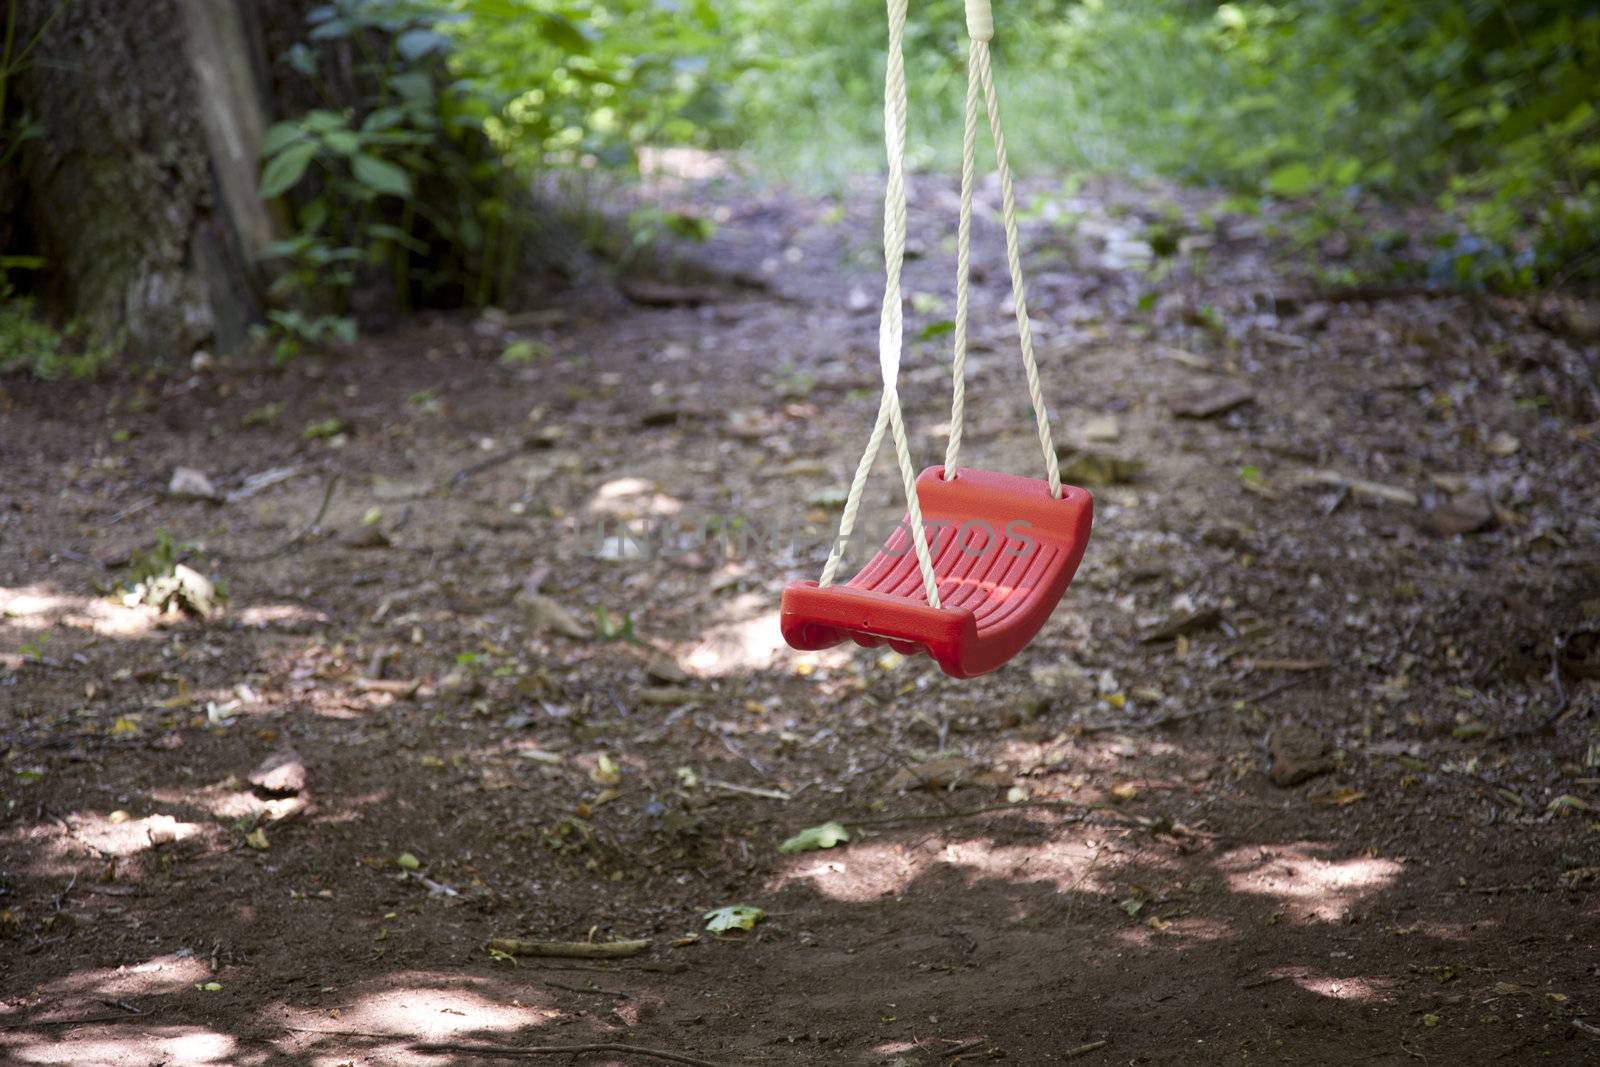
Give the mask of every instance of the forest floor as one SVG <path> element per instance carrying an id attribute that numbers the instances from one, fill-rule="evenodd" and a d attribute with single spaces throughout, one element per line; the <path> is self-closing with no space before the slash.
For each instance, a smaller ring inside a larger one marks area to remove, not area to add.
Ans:
<path id="1" fill-rule="evenodd" d="M 852 648 L 797 655 L 781 645 L 775 615 L 785 582 L 816 576 L 876 405 L 877 203 L 870 189 L 842 203 L 706 180 L 665 188 L 670 205 L 717 215 L 718 231 L 694 256 L 743 282 L 635 285 L 628 304 L 574 295 L 505 315 L 418 318 L 332 357 L 76 386 L 4 381 L 0 423 L 0 1060 L 71 1065 L 469 1065 L 500 1047 L 613 1046 L 558 1061 L 588 1065 L 663 1062 L 738 1064 L 1600 1063 L 1600 398 L 1596 303 L 1569 295 L 1519 299 L 1315 289 L 1258 219 L 1210 220 L 1201 194 L 1108 186 L 1027 188 L 1030 293 L 1067 476 L 1097 495 L 1096 531 L 1076 582 L 1038 639 L 1007 667 L 975 681 L 947 680 L 927 660 Z M 989 188 L 979 228 L 966 462 L 1031 475 L 1039 469 Z M 945 446 L 954 188 L 926 177 L 914 183 L 909 348 L 903 393 L 915 451 L 932 464 Z M 203 620 L 121 598 L 161 530 L 192 569 L 225 582 L 227 608 Z M 488 950 L 497 939 L 650 943 L 616 959 L 549 958 Z M 881 460 L 868 500 L 879 531 L 899 516 L 898 479 Z M 828 851 L 780 852 L 792 834 L 836 820 L 850 837 Z M 706 913 L 736 904 L 765 910 L 751 931 L 707 932 Z M 202 471 L 220 502 L 166 492 L 178 467 Z"/>

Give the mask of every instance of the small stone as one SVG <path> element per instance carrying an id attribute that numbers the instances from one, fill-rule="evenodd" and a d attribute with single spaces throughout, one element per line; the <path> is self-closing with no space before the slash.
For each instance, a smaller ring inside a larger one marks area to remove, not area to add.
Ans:
<path id="1" fill-rule="evenodd" d="M 1521 449 L 1521 442 L 1516 436 L 1504 431 L 1500 431 L 1494 434 L 1487 443 L 1487 450 L 1491 455 L 1504 458 L 1513 455 Z"/>
<path id="2" fill-rule="evenodd" d="M 1327 742 L 1320 734 L 1310 728 L 1294 724 L 1285 724 L 1275 730 L 1269 742 L 1270 767 L 1269 778 L 1275 785 L 1286 788 L 1300 784 L 1330 772 L 1334 769 Z"/>
<path id="3" fill-rule="evenodd" d="M 306 785 L 307 773 L 302 757 L 293 747 L 285 747 L 274 752 L 261 762 L 248 777 L 248 782 L 262 792 L 277 795 L 293 795 L 302 792 Z"/>
<path id="4" fill-rule="evenodd" d="M 442 693 L 462 697 L 472 697 L 482 691 L 482 683 L 477 677 L 458 667 L 451 670 L 440 679 L 437 690 Z"/>
<path id="5" fill-rule="evenodd" d="M 1120 425 L 1118 419 L 1114 416 L 1107 415 L 1090 418 L 1083 426 L 1082 435 L 1086 441 L 1106 443 L 1118 441 L 1120 434 Z"/>
<path id="6" fill-rule="evenodd" d="M 201 500 L 214 503 L 222 499 L 221 495 L 206 474 L 194 468 L 178 467 L 173 472 L 167 490 L 169 496 L 181 499 Z"/>
<path id="7" fill-rule="evenodd" d="M 1480 531 L 1492 524 L 1495 518 L 1495 512 L 1488 499 L 1476 494 L 1458 496 L 1434 509 L 1429 516 L 1429 527 L 1438 535 L 1448 537 Z"/>

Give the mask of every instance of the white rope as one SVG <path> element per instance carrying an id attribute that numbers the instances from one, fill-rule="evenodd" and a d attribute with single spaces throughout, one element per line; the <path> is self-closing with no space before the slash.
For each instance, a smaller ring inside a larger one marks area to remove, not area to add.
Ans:
<path id="1" fill-rule="evenodd" d="M 888 161 L 888 181 L 885 194 L 884 235 L 886 281 L 880 320 L 879 362 L 884 384 L 878 419 L 851 485 L 841 520 L 839 536 L 831 550 L 819 584 L 824 587 L 831 585 L 858 514 L 866 480 L 887 428 L 894 442 L 908 507 L 909 530 L 930 607 L 940 607 L 936 578 L 926 538 L 907 437 L 898 398 L 897 383 L 903 340 L 903 302 L 901 281 L 906 241 L 905 145 L 908 107 L 904 59 L 904 45 L 908 0 L 888 0 L 889 44 L 885 80 L 885 138 Z"/>
<path id="2" fill-rule="evenodd" d="M 965 371 L 968 343 L 968 331 L 971 229 L 975 178 L 975 166 L 978 113 L 981 88 L 976 66 L 969 58 L 967 94 L 964 123 L 960 210 L 958 227 L 956 300 L 954 335 L 952 416 L 943 477 L 948 481 L 955 478 L 964 427 Z M 973 24 L 971 0 L 968 9 L 969 28 Z"/>
<path id="3" fill-rule="evenodd" d="M 966 0 L 967 20 L 971 38 L 966 121 L 963 146 L 961 214 L 958 229 L 958 265 L 952 418 L 944 478 L 954 478 L 964 425 L 964 389 L 970 261 L 970 238 L 976 147 L 976 103 L 979 86 L 985 101 L 1002 192 L 1002 218 L 1021 349 L 1028 386 L 1052 497 L 1062 496 L 1058 457 L 1054 448 L 1027 309 L 1013 184 L 992 70 L 989 42 L 994 32 L 990 0 Z"/>

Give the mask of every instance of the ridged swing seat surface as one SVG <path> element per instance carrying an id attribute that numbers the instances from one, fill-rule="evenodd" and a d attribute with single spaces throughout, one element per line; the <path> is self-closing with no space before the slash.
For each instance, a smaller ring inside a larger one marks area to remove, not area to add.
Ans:
<path id="1" fill-rule="evenodd" d="M 884 386 L 876 423 L 847 495 L 838 536 L 819 581 L 792 583 L 784 592 L 779 622 L 786 641 L 797 650 L 819 650 L 850 640 L 869 648 L 885 644 L 905 654 L 927 652 L 948 675 L 966 678 L 992 671 L 1016 655 L 1040 630 L 1069 586 L 1087 547 L 1092 522 L 1093 502 L 1086 490 L 1062 484 L 1035 357 L 1023 283 L 1014 196 L 988 51 L 994 27 L 990 0 L 966 0 L 967 25 L 971 37 L 959 225 L 951 432 L 945 463 L 915 477 L 896 387 L 904 333 L 901 282 L 906 236 L 905 174 L 906 98 L 903 46 L 908 0 L 887 0 L 890 38 L 884 108 L 889 169 L 884 228 L 886 281 L 880 326 L 880 363 Z M 1002 192 L 1002 217 L 1024 368 L 1048 477 L 1042 481 L 957 466 L 962 436 L 976 130 L 980 100 L 986 104 Z M 865 482 L 886 434 L 892 437 L 907 499 L 906 517 L 873 559 L 843 586 L 832 584 L 857 517 Z"/>
<path id="2" fill-rule="evenodd" d="M 925 524 L 935 531 L 929 543 L 940 607 L 930 606 L 908 528 L 903 522 L 876 556 L 845 585 L 823 588 L 813 581 L 791 585 L 784 594 L 780 625 L 786 641 L 795 649 L 818 650 L 849 640 L 868 648 L 886 644 L 904 654 L 926 652 L 951 676 L 965 678 L 991 672 L 1018 653 L 1039 631 L 1068 587 L 1088 545 L 1093 503 L 1085 491 L 1065 485 L 1062 498 L 1051 498 L 1045 482 L 964 467 L 948 482 L 938 466 L 924 471 L 917 483 Z M 1010 516 L 996 526 L 994 516 Z"/>

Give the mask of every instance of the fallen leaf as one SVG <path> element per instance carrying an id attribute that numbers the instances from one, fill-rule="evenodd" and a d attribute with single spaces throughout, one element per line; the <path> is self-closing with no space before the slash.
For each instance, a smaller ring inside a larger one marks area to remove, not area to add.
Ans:
<path id="1" fill-rule="evenodd" d="M 1226 383 L 1216 387 L 1174 398 L 1168 404 L 1175 416 L 1191 419 L 1207 419 L 1216 417 L 1255 401 L 1255 394 L 1250 388 L 1236 383 Z"/>
<path id="2" fill-rule="evenodd" d="M 1505 431 L 1501 431 L 1494 434 L 1487 443 L 1486 448 L 1490 455 L 1503 458 L 1511 456 L 1520 450 L 1521 442 L 1517 437 Z"/>
<path id="3" fill-rule="evenodd" d="M 420 860 L 413 854 L 408 851 L 400 854 L 396 859 L 396 864 L 406 870 L 418 870 L 421 866 Z"/>
<path id="4" fill-rule="evenodd" d="M 1562 794 L 1551 800 L 1547 808 L 1550 813 L 1559 816 L 1563 816 L 1589 812 L 1593 810 L 1592 805 L 1577 796 L 1569 794 Z"/>
<path id="5" fill-rule="evenodd" d="M 248 834 L 245 839 L 246 845 L 253 849 L 265 851 L 271 847 L 264 828 L 257 828 Z"/>
<path id="6" fill-rule="evenodd" d="M 806 829 L 784 841 L 779 847 L 780 853 L 789 854 L 831 848 L 840 843 L 850 841 L 850 836 L 846 828 L 836 820 Z"/>
<path id="7" fill-rule="evenodd" d="M 765 916 L 764 910 L 758 907 L 745 905 L 723 906 L 708 912 L 704 916 L 707 932 L 720 933 L 738 930 L 751 931 Z"/>
<path id="8" fill-rule="evenodd" d="M 551 597 L 535 592 L 523 592 L 521 599 L 527 609 L 530 621 L 541 630 L 577 640 L 586 640 L 591 636 L 589 630 L 571 613 Z"/>
<path id="9" fill-rule="evenodd" d="M 196 469 L 185 467 L 178 467 L 173 472 L 167 490 L 168 495 L 180 499 L 201 500 L 213 503 L 221 502 L 222 497 L 207 475 Z"/>
<path id="10" fill-rule="evenodd" d="M 902 767 L 890 780 L 886 789 L 892 792 L 917 789 L 947 789 L 965 787 L 980 787 L 1003 788 L 1012 785 L 1011 776 L 995 771 L 972 759 L 960 756 L 948 756 Z"/>
<path id="11" fill-rule="evenodd" d="M 1144 464 L 1139 460 L 1086 451 L 1076 451 L 1066 448 L 1057 451 L 1068 453 L 1062 456 L 1061 474 L 1064 480 L 1076 485 L 1094 488 L 1132 483 L 1140 477 L 1144 470 Z"/>

